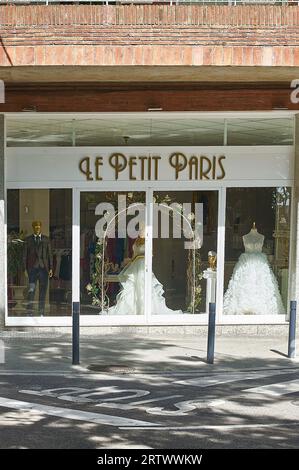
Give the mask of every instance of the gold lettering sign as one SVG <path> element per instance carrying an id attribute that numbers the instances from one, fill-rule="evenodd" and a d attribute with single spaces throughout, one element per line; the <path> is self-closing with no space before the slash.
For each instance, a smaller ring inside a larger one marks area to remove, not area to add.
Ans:
<path id="1" fill-rule="evenodd" d="M 194 155 L 188 157 L 184 154 L 180 152 L 173 152 L 166 161 L 169 165 L 169 168 L 173 170 L 173 175 L 176 181 L 181 177 L 184 178 L 184 174 L 187 174 L 189 180 L 222 180 L 226 175 L 223 163 L 226 157 L 223 155 L 210 157 L 203 155 L 198 156 Z M 122 174 L 126 175 L 128 180 L 132 181 L 136 180 L 140 181 L 149 180 L 159 180 L 159 167 L 162 156 L 126 156 L 118 151 L 110 155 L 106 162 L 113 171 L 114 180 L 118 180 Z M 102 174 L 102 167 L 106 164 L 102 156 L 98 156 L 93 159 L 88 156 L 81 159 L 79 163 L 79 171 L 85 175 L 87 181 L 99 181 L 103 179 Z"/>
<path id="2" fill-rule="evenodd" d="M 171 166 L 175 169 L 175 178 L 178 179 L 179 173 L 185 169 L 187 165 L 187 159 L 185 155 L 181 153 L 173 153 L 169 158 L 169 162 Z"/>
<path id="3" fill-rule="evenodd" d="M 201 180 L 205 179 L 209 180 L 222 179 L 225 177 L 225 171 L 222 162 L 226 157 L 222 156 L 218 157 L 214 156 L 212 158 L 205 156 L 192 156 L 188 159 L 183 153 L 176 152 L 170 155 L 169 160 L 170 166 L 175 169 L 175 179 L 178 179 L 180 174 L 188 167 L 189 171 L 189 180 Z"/>
<path id="4" fill-rule="evenodd" d="M 127 166 L 127 159 L 124 154 L 118 153 L 113 153 L 109 158 L 109 162 L 110 166 L 114 169 L 115 173 L 115 179 L 117 180 L 121 172 L 124 171 Z"/>
<path id="5" fill-rule="evenodd" d="M 93 180 L 92 176 L 92 172 L 90 169 L 90 157 L 86 157 L 82 159 L 81 159 L 79 163 L 79 168 L 82 173 L 85 174 L 86 178 L 86 180 Z"/>

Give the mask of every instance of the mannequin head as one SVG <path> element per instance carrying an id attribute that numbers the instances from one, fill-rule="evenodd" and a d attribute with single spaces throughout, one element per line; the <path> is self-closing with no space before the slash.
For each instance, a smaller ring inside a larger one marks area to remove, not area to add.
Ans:
<path id="1" fill-rule="evenodd" d="M 208 258 L 209 268 L 214 271 L 215 270 L 216 270 L 217 253 L 213 251 L 209 251 L 208 254 Z"/>
<path id="2" fill-rule="evenodd" d="M 37 220 L 32 222 L 32 226 L 34 235 L 40 235 L 41 233 L 41 228 L 42 224 L 41 221 L 40 221 Z"/>

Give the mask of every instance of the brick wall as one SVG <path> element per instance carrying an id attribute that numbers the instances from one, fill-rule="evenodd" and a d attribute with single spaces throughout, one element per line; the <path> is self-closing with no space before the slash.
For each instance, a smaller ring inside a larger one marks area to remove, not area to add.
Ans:
<path id="1" fill-rule="evenodd" d="M 299 11 L 297 5 L 285 6 L 257 5 L 229 6 L 197 5 L 129 5 L 125 6 L 65 5 L 56 5 L 0 6 L 1 14 L 0 25 L 7 26 L 54 25 L 113 25 L 146 25 L 167 27 L 168 26 L 182 25 L 189 26 L 195 25 L 214 26 L 220 25 L 241 27 L 248 26 L 254 27 L 259 26 L 263 27 L 280 26 L 297 26 L 299 19 Z"/>
<path id="2" fill-rule="evenodd" d="M 194 5 L 184 6 L 154 5 L 98 6 L 83 5 L 17 6 L 0 6 L 0 66 L 49 65 L 191 65 L 298 66 L 299 62 L 299 7 L 253 5 L 233 7 L 227 6 L 204 6 Z"/>
<path id="3" fill-rule="evenodd" d="M 42 85 L 20 85 L 8 86 L 6 90 L 6 103 L 0 106 L 0 112 L 18 112 L 24 109 L 34 109 L 40 112 L 143 112 L 151 108 L 161 108 L 165 111 L 232 111 L 269 110 L 286 108 L 293 109 L 298 109 L 298 105 L 292 104 L 290 100 L 290 88 L 270 86 L 261 88 L 235 87 L 231 89 L 224 87 L 217 89 L 208 85 L 196 86 L 190 84 L 186 87 L 180 84 L 166 83 L 162 85 L 136 84 L 123 84 L 119 86 L 106 85 L 76 84 L 65 86 L 53 84 Z"/>

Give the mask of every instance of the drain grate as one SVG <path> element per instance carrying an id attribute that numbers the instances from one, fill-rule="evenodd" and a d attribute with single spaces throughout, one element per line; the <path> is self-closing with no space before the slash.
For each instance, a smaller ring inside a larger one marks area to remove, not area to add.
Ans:
<path id="1" fill-rule="evenodd" d="M 95 364 L 91 364 L 86 368 L 92 371 L 99 372 L 118 373 L 129 373 L 136 372 L 134 371 L 136 370 L 129 366 L 123 365 L 111 365 Z"/>

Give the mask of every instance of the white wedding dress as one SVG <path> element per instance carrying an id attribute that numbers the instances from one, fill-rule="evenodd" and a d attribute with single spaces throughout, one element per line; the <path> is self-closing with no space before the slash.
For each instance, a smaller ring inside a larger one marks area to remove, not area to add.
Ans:
<path id="1" fill-rule="evenodd" d="M 241 254 L 239 259 L 235 266 L 226 292 L 224 296 L 224 303 L 223 310 L 224 314 L 233 315 L 245 314 L 268 315 L 284 314 L 285 310 L 282 301 L 277 281 L 266 256 L 262 251 L 264 237 L 253 230 L 250 232 L 255 232 L 255 236 L 249 234 L 244 236 L 243 240 L 245 248 L 245 253 Z"/>
<path id="2" fill-rule="evenodd" d="M 133 260 L 125 267 L 121 273 L 123 280 L 121 283 L 121 289 L 116 298 L 116 304 L 108 309 L 105 313 L 109 315 L 140 315 L 144 314 L 145 271 L 145 260 L 144 256 L 145 252 L 145 248 L 144 244 L 136 244 L 136 241 L 133 246 Z M 163 285 L 158 280 L 152 272 L 152 313 L 161 315 L 168 314 L 182 314 L 182 310 L 173 310 L 167 307 L 165 302 Z"/>

